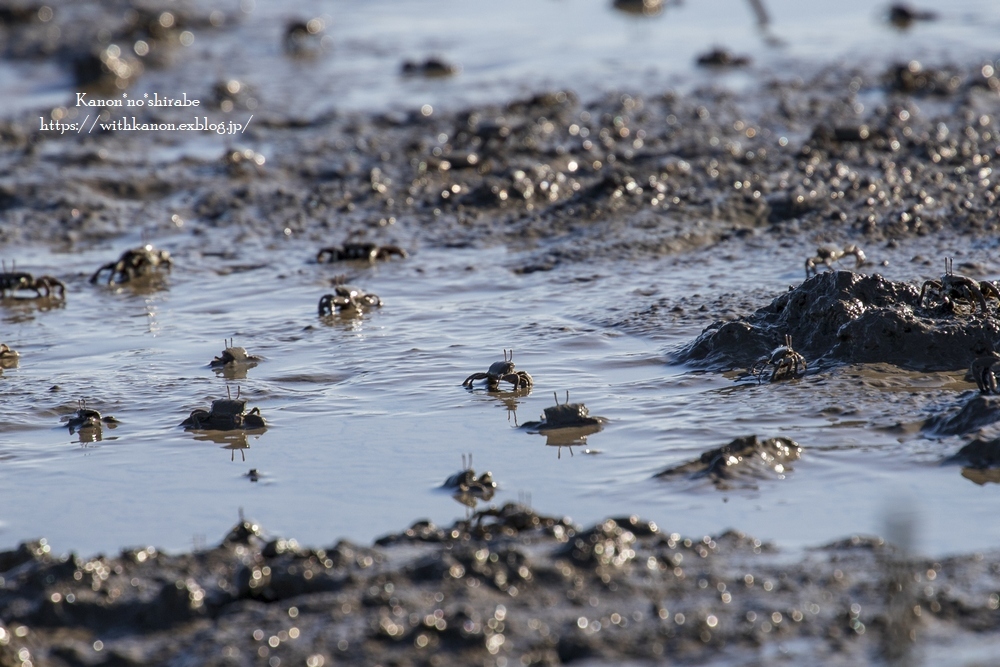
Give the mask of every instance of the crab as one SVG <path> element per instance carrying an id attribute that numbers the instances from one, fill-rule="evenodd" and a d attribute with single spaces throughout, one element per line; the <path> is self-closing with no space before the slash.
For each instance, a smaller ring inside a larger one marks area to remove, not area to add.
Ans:
<path id="1" fill-rule="evenodd" d="M 855 268 L 859 268 L 865 264 L 867 260 L 865 253 L 856 245 L 850 244 L 841 249 L 833 246 L 822 246 L 818 248 L 815 256 L 807 259 L 805 263 L 806 278 L 818 273 L 817 267 L 820 265 L 826 266 L 827 270 L 831 270 L 833 262 L 839 261 L 844 257 L 848 255 L 853 255 L 856 261 Z"/>
<path id="2" fill-rule="evenodd" d="M 443 77 L 454 75 L 459 71 L 458 67 L 439 58 L 433 57 L 421 62 L 405 61 L 402 66 L 401 70 L 404 75 L 409 76 L 422 76 L 430 78 Z"/>
<path id="3" fill-rule="evenodd" d="M 525 423 L 523 427 L 543 432 L 558 429 L 576 429 L 597 427 L 594 431 L 599 430 L 607 420 L 602 417 L 590 417 L 588 408 L 582 403 L 569 403 L 569 393 L 567 390 L 564 404 L 559 404 L 557 393 L 553 392 L 556 404 L 554 407 L 545 408 L 542 421 Z"/>
<path id="4" fill-rule="evenodd" d="M 980 392 L 986 394 L 1000 394 L 998 387 L 997 374 L 1000 373 L 1000 355 L 996 352 L 991 352 L 986 356 L 977 358 L 971 363 L 970 372 Z"/>
<path id="5" fill-rule="evenodd" d="M 988 314 L 987 296 L 1000 300 L 1000 289 L 990 281 L 979 281 L 953 272 L 953 258 L 945 258 L 945 274 L 938 280 L 928 280 L 923 283 L 920 294 L 920 304 L 923 305 L 925 294 L 932 289 L 938 292 L 946 305 L 952 306 L 955 300 L 968 302 L 973 304 L 973 314 L 977 304 L 984 314 Z"/>
<path id="6" fill-rule="evenodd" d="M 283 49 L 289 55 L 295 57 L 306 57 L 315 55 L 322 48 L 325 25 L 324 20 L 318 17 L 306 20 L 292 20 L 287 23 L 283 38 Z"/>
<path id="7" fill-rule="evenodd" d="M 86 429 L 92 429 L 101 430 L 103 424 L 111 425 L 113 429 L 120 422 L 115 417 L 111 416 L 103 417 L 98 411 L 87 408 L 85 400 L 81 399 L 79 402 L 79 408 L 75 414 L 67 418 L 67 426 L 71 434 Z"/>
<path id="8" fill-rule="evenodd" d="M 61 300 L 65 298 L 65 284 L 57 278 L 47 275 L 36 278 L 30 273 L 17 271 L 12 263 L 11 271 L 7 271 L 4 261 L 0 275 L 0 296 L 14 293 L 21 290 L 31 290 L 35 292 L 37 298 L 46 298 L 53 297 Z"/>
<path id="9" fill-rule="evenodd" d="M 245 399 L 240 399 L 240 392 L 239 387 L 235 400 L 227 388 L 227 399 L 218 399 L 212 402 L 211 410 L 195 409 L 180 425 L 186 429 L 207 430 L 254 430 L 266 428 L 266 423 L 257 407 L 247 412 Z"/>
<path id="10" fill-rule="evenodd" d="M 20 357 L 19 353 L 11 348 L 6 344 L 0 344 L 0 368 L 8 368 L 15 367 L 18 363 L 19 357 Z"/>
<path id="11" fill-rule="evenodd" d="M 698 65 L 709 67 L 743 67 L 751 64 L 751 59 L 746 56 L 736 56 L 727 50 L 720 48 L 716 48 L 699 56 L 696 61 Z"/>
<path id="12" fill-rule="evenodd" d="M 150 243 L 146 245 L 125 251 L 116 262 L 109 262 L 98 269 L 90 278 L 90 282 L 96 284 L 103 272 L 108 271 L 107 284 L 124 283 L 149 275 L 158 268 L 163 267 L 170 271 L 173 264 L 168 252 L 164 250 L 156 250 Z"/>
<path id="13" fill-rule="evenodd" d="M 244 175 L 249 175 L 255 171 L 259 174 L 265 173 L 263 168 L 267 158 L 261 153 L 255 151 L 249 148 L 237 149 L 228 150 L 223 154 L 221 161 L 231 175 L 235 176 Z"/>
<path id="14" fill-rule="evenodd" d="M 640 15 L 651 16 L 658 14 L 663 10 L 664 4 L 664 0 L 613 0 L 612 5 L 615 9 L 628 13 Z"/>
<path id="15" fill-rule="evenodd" d="M 263 359 L 258 356 L 248 354 L 244 347 L 233 347 L 233 340 L 229 339 L 228 341 L 224 340 L 226 346 L 221 355 L 213 358 L 209 365 L 214 368 L 220 368 L 232 364 L 255 364 Z"/>
<path id="16" fill-rule="evenodd" d="M 905 29 L 909 27 L 916 21 L 933 21 L 937 19 L 937 13 L 932 11 L 918 9 L 902 4 L 894 4 L 889 8 L 888 17 L 889 22 L 898 28 Z"/>
<path id="17" fill-rule="evenodd" d="M 237 79 L 229 79 L 216 82 L 213 86 L 211 99 L 215 106 L 225 112 L 231 112 L 235 107 L 250 108 L 255 101 L 253 97 L 255 93 L 253 87 L 244 82 Z"/>
<path id="18" fill-rule="evenodd" d="M 758 384 L 768 367 L 773 367 L 770 378 L 771 382 L 793 378 L 804 373 L 807 368 L 807 363 L 804 357 L 793 349 L 791 335 L 785 334 L 785 344 L 774 349 L 769 356 L 765 355 L 756 361 L 750 369 L 750 374 L 757 376 Z"/>
<path id="19" fill-rule="evenodd" d="M 504 361 L 493 363 L 485 373 L 481 372 L 472 374 L 461 384 L 465 387 L 471 388 L 473 383 L 478 380 L 487 380 L 488 391 L 499 391 L 499 382 L 503 381 L 514 385 L 515 390 L 524 388 L 529 389 L 533 386 L 533 380 L 527 372 L 514 370 L 515 366 L 513 362 L 513 350 L 508 351 L 504 349 Z"/>
<path id="20" fill-rule="evenodd" d="M 454 491 L 459 499 L 465 498 L 489 500 L 493 497 L 497 486 L 489 471 L 477 476 L 472 468 L 472 454 L 468 455 L 468 463 L 466 463 L 466 456 L 462 454 L 463 470 L 448 478 L 444 483 L 441 488 Z"/>
<path id="21" fill-rule="evenodd" d="M 394 255 L 405 259 L 409 255 L 405 250 L 395 245 L 381 246 L 374 243 L 366 243 L 354 242 L 336 246 L 326 247 L 319 250 L 316 259 L 317 263 L 329 263 L 346 260 L 366 260 L 372 263 L 378 260 L 388 260 Z"/>
<path id="22" fill-rule="evenodd" d="M 351 313 L 359 313 L 363 308 L 374 307 L 381 307 L 382 303 L 380 298 L 374 294 L 367 294 L 355 286 L 347 285 L 336 285 L 334 294 L 327 294 L 322 296 L 318 305 L 319 316 L 328 316 L 338 312 Z"/>

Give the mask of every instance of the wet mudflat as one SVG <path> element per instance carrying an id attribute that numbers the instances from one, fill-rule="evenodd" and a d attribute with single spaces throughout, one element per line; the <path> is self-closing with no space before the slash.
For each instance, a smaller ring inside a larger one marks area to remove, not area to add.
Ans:
<path id="1" fill-rule="evenodd" d="M 696 664 L 755 665 L 763 659 L 788 664 L 820 659 L 826 664 L 932 664 L 948 655 L 975 663 L 996 653 L 1000 576 L 996 553 L 941 559 L 909 558 L 877 538 L 849 538 L 813 550 L 793 562 L 769 544 L 734 531 L 692 540 L 632 517 L 609 519 L 585 530 L 512 503 L 442 529 L 422 521 L 402 533 L 386 536 L 370 549 L 343 540 L 325 548 L 304 548 L 294 541 L 261 539 L 257 525 L 241 521 L 217 547 L 179 556 L 164 555 L 152 548 L 126 550 L 114 558 L 53 558 L 48 543 L 32 542 L 0 555 L 5 581 L 0 600 L 7 626 L 0 634 L 0 654 L 9 665 L 28 658 L 47 664 L 169 664 L 186 660 L 208 665 L 269 664 L 431 665 L 462 664 L 655 664 L 664 660 Z"/>
<path id="2" fill-rule="evenodd" d="M 240 135 L 111 129 L 64 136 L 38 128 L 38 110 L 10 109 L 0 133 L 0 236 L 7 269 L 64 282 L 66 296 L 39 298 L 22 283 L 0 302 L 3 342 L 21 355 L 3 364 L 4 412 L 0 425 L 0 544 L 2 647 L 12 661 L 25 646 L 40 664 L 165 663 L 174 656 L 164 637 L 188 636 L 191 654 L 234 663 L 434 664 L 435 655 L 492 664 L 678 659 L 747 665 L 771 655 L 882 662 L 903 654 L 930 664 L 944 651 L 971 664 L 994 649 L 983 632 L 996 624 L 996 555 L 997 540 L 994 400 L 980 395 L 968 365 L 1000 344 L 996 298 L 982 282 L 995 278 L 999 63 L 969 54 L 934 64 L 906 59 L 712 74 L 670 89 L 646 84 L 626 94 L 588 87 L 535 87 L 469 103 L 450 96 L 469 67 L 434 83 L 403 79 L 404 104 L 347 112 L 319 91 L 308 104 L 278 104 L 282 91 L 199 67 L 263 26 L 254 16 L 134 7 L 120 16 L 73 5 L 7 29 L 10 53 L 66 73 L 98 44 L 104 57 L 93 96 L 108 98 L 129 65 L 128 95 L 186 91 L 205 99 L 212 121 L 253 122 Z M 443 531 L 423 523 L 375 545 L 304 549 L 267 541 L 278 534 L 314 548 L 340 536 L 365 545 L 422 517 L 447 527 L 471 513 L 439 488 L 468 453 L 499 485 L 479 508 L 529 502 Z M 305 23 L 274 39 L 264 61 L 310 77 L 332 60 L 323 36 Z M 529 424 L 571 401 L 605 421 L 554 430 Z M 530 374 L 530 389 L 499 373 L 499 392 L 461 381 L 505 362 L 512 348 L 516 371 Z M 828 243 L 837 252 L 857 243 L 868 258 L 859 268 L 850 252 L 806 281 L 806 260 Z M 54 80 L 62 100 L 44 110 L 46 120 L 74 123 L 99 110 L 64 105 L 76 83 Z M 271 532 L 210 548 L 242 512 Z M 368 260 L 327 261 L 366 243 L 407 250 Z M 128 112 L 143 123 L 184 123 L 190 112 L 159 108 Z M 786 343 L 804 357 L 785 380 L 772 382 Z M 984 297 L 923 284 L 967 275 Z M 874 538 L 806 551 L 856 532 L 887 534 L 896 551 Z M 212 366 L 226 348 L 244 347 L 255 359 Z M 158 58 L 131 69 L 139 40 Z M 112 559 L 90 559 L 132 545 L 157 545 Z M 657 533 L 641 522 L 600 523 L 632 514 L 657 522 Z M 397 76 L 404 54 L 376 57 Z M 108 55 L 111 41 L 134 45 L 131 52 Z M 340 312 L 317 314 L 325 293 Z"/>

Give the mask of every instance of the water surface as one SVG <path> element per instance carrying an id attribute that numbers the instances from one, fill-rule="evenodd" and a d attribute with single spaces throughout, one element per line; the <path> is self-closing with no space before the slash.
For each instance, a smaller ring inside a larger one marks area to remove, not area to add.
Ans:
<path id="1" fill-rule="evenodd" d="M 294 239 L 276 245 L 250 240 L 218 258 L 225 236 L 194 239 L 180 234 L 157 242 L 173 252 L 177 267 L 159 286 L 109 288 L 87 284 L 87 275 L 138 238 L 64 255 L 39 248 L 21 248 L 19 267 L 63 276 L 70 285 L 66 305 L 46 310 L 31 302 L 4 302 L 0 312 L 6 341 L 22 353 L 20 367 L 2 372 L 7 405 L 0 429 L 0 546 L 43 534 L 58 546 L 90 552 L 148 543 L 175 550 L 218 539 L 241 511 L 275 533 L 320 545 L 342 535 L 364 542 L 425 516 L 443 524 L 463 515 L 465 509 L 436 487 L 461 467 L 461 454 L 472 454 L 478 471 L 490 469 L 501 485 L 495 502 L 528 498 L 539 511 L 569 514 L 584 524 L 611 515 L 637 513 L 681 533 L 704 534 L 735 527 L 789 546 L 814 544 L 856 531 L 881 532 L 891 503 L 914 505 L 922 548 L 934 552 L 976 549 L 997 543 L 995 486 L 977 486 L 939 461 L 959 444 L 927 440 L 898 425 L 918 422 L 931 406 L 970 388 L 957 374 L 918 375 L 884 367 L 839 368 L 787 383 L 758 385 L 669 365 L 669 351 L 698 334 L 697 324 L 632 336 L 614 322 L 649 295 L 672 298 L 699 294 L 710 300 L 741 292 L 751 273 L 760 292 L 777 294 L 801 278 L 798 252 L 786 248 L 769 266 L 716 251 L 627 265 L 614 262 L 569 266 L 519 277 L 506 268 L 513 256 L 503 250 L 417 250 L 408 260 L 377 264 L 316 265 L 312 245 Z M 806 451 L 783 480 L 762 480 L 756 487 L 718 490 L 705 481 L 652 480 L 652 474 L 744 434 L 793 437 Z M 213 440 L 178 427 L 190 411 L 237 390 L 270 421 L 265 433 Z M 516 425 L 536 418 L 567 390 L 610 424 L 575 446 L 555 446 Z M 385 306 L 360 318 L 318 318 L 315 303 L 344 269 L 353 282 L 382 296 Z M 527 396 L 464 390 L 461 380 L 500 359 L 504 348 L 514 348 L 516 366 L 533 374 L 536 388 Z M 59 423 L 81 400 L 123 422 L 97 442 L 83 441 Z M 207 367 L 229 337 L 265 359 L 239 380 Z M 263 475 L 255 484 L 244 476 L 253 467 Z"/>

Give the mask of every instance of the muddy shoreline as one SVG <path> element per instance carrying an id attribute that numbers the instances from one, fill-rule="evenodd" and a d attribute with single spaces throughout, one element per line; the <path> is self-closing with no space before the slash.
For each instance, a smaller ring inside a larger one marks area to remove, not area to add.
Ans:
<path id="1" fill-rule="evenodd" d="M 718 85 L 581 99 L 571 91 L 541 91 L 503 104 L 385 112 L 298 114 L 271 101 L 224 95 L 209 67 L 191 91 L 218 121 L 254 115 L 253 124 L 237 138 L 107 129 L 71 136 L 40 129 L 39 121 L 80 122 L 88 110 L 68 106 L 10 116 L 0 121 L 0 249 L 43 243 L 68 252 L 131 235 L 170 236 L 175 259 L 204 252 L 203 238 L 231 240 L 220 256 L 238 259 L 240 244 L 274 244 L 291 237 L 326 246 L 352 241 L 397 245 L 408 250 L 506 246 L 512 276 L 611 261 L 639 263 L 706 250 L 768 258 L 770 248 L 800 248 L 803 262 L 818 244 L 861 244 L 872 257 L 892 256 L 902 241 L 919 241 L 926 252 L 909 260 L 908 283 L 845 271 L 823 272 L 782 295 L 763 294 L 755 287 L 705 303 L 694 275 L 690 295 L 649 295 L 610 308 L 602 324 L 644 336 L 679 323 L 709 327 L 673 359 L 710 373 L 746 369 L 791 333 L 815 373 L 853 363 L 891 363 L 902 369 L 959 370 L 1000 343 L 997 319 L 926 303 L 913 285 L 940 274 L 943 257 L 995 251 L 1000 187 L 993 166 L 1000 157 L 1000 62 L 965 62 L 936 68 L 905 61 L 797 72 L 757 72 L 752 89 L 736 92 Z M 739 533 L 688 539 L 635 519 L 608 520 L 587 529 L 510 504 L 443 529 L 422 522 L 369 548 L 341 542 L 323 550 L 262 537 L 254 524 L 242 521 L 218 547 L 174 556 L 143 548 L 91 559 L 54 555 L 62 547 L 35 541 L 0 555 L 0 665 L 244 664 L 531 665 L 681 662 L 750 665 L 780 655 L 789 661 L 820 658 L 830 664 L 906 664 L 955 647 L 996 653 L 991 634 L 1000 626 L 1000 553 L 971 554 L 933 560 L 907 554 L 875 538 L 852 538 L 793 555 Z M 5 58 L 32 58 L 66 68 L 99 99 L 142 89 L 141 67 L 122 89 L 107 70 L 110 38 L 143 39 L 157 58 L 141 65 L 167 72 L 181 61 L 183 30 L 238 30 L 238 24 L 191 9 L 162 24 L 163 5 L 122 3 L 125 13 L 80 17 L 64 2 L 46 21 L 4 14 Z M 931 420 L 928 432 L 986 437 L 997 420 L 992 400 L 972 397 L 943 409 L 959 416 Z M 986 482 L 995 481 L 996 444 L 987 442 L 964 458 Z M 176 108 L 128 112 L 138 123 L 177 124 L 191 119 Z M 1000 264 L 957 261 L 972 276 L 996 274 Z"/>
<path id="2" fill-rule="evenodd" d="M 822 659 L 825 664 L 913 664 L 928 658 L 935 647 L 963 647 L 966 655 L 995 650 L 1000 614 L 1000 566 L 997 552 L 932 559 L 911 556 L 877 538 L 856 536 L 793 555 L 737 531 L 691 539 L 633 517 L 610 519 L 584 530 L 565 519 L 542 516 L 523 506 L 509 504 L 441 529 L 424 520 L 367 548 L 343 540 L 327 548 L 304 548 L 292 540 L 266 538 L 253 522 L 239 522 L 216 548 L 169 556 L 151 547 L 86 559 L 54 555 L 52 546 L 40 540 L 0 554 L 0 664 L 81 665 L 206 664 L 490 665 L 655 664 L 665 660 L 687 664 L 751 665 L 776 654 L 789 661 Z"/>

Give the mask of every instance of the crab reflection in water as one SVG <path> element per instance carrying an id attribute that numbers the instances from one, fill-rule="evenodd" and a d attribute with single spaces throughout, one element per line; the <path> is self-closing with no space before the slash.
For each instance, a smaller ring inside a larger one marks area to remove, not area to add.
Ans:
<path id="1" fill-rule="evenodd" d="M 193 438 L 198 441 L 205 442 L 212 442 L 222 446 L 219 448 L 231 450 L 231 461 L 235 461 L 235 452 L 239 451 L 241 455 L 241 461 L 245 463 L 245 450 L 250 449 L 249 436 L 246 431 L 204 431 L 193 434 Z M 260 438 L 259 433 L 254 438 Z"/>
<path id="2" fill-rule="evenodd" d="M 472 455 L 470 452 L 467 463 L 465 454 L 462 455 L 463 470 L 453 475 L 446 480 L 440 488 L 453 491 L 453 498 L 460 503 L 474 510 L 480 500 L 485 501 L 491 500 L 495 493 L 497 485 L 489 471 L 477 476 L 472 466 Z"/>
<path id="3" fill-rule="evenodd" d="M 535 432 L 546 436 L 546 446 L 557 447 L 557 458 L 561 459 L 561 447 L 568 447 L 571 456 L 574 456 L 573 446 L 586 446 L 588 437 L 603 429 L 599 424 L 594 426 L 568 427 L 549 430 L 544 432 L 538 431 Z M 584 454 L 594 455 L 600 454 L 601 450 L 588 448 L 583 450 Z"/>

